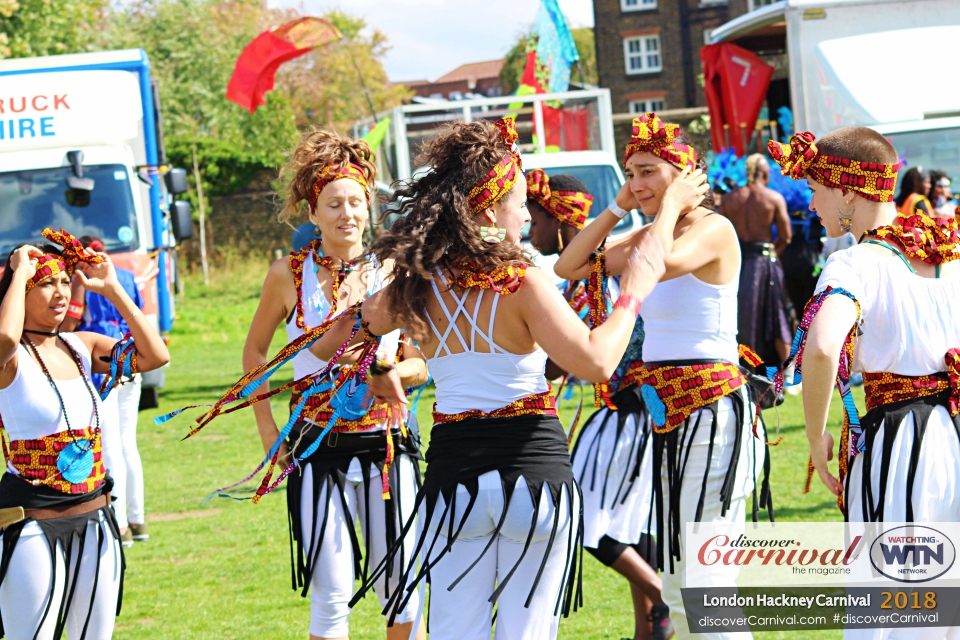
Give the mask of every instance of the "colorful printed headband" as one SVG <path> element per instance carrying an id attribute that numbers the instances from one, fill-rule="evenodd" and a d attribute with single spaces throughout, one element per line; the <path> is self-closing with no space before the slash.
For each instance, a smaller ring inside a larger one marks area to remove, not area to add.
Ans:
<path id="1" fill-rule="evenodd" d="M 820 154 L 815 143 L 815 136 L 810 132 L 801 132 L 792 136 L 789 145 L 771 140 L 768 144 L 768 149 L 772 157 L 781 167 L 781 174 L 799 180 L 809 177 L 827 187 L 854 191 L 866 199 L 877 202 L 893 202 L 900 162 L 895 165 L 887 165 L 857 161 L 845 158 Z"/>
<path id="2" fill-rule="evenodd" d="M 635 153 L 650 152 L 681 170 L 685 168 L 695 169 L 697 165 L 697 155 L 695 149 L 691 146 L 676 140 L 681 134 L 680 125 L 664 123 L 655 113 L 646 113 L 634 119 L 631 138 L 627 145 L 624 160 L 624 166 L 630 157 Z"/>
<path id="3" fill-rule="evenodd" d="M 343 165 L 335 164 L 328 165 L 323 168 L 313 187 L 312 193 L 307 196 L 311 211 L 313 211 L 320 193 L 327 184 L 336 180 L 345 178 L 353 180 L 362 186 L 369 204 L 370 197 L 366 175 L 362 167 L 354 163 L 348 163 Z"/>
<path id="4" fill-rule="evenodd" d="M 492 124 L 499 131 L 502 138 L 510 147 L 508 154 L 486 175 L 482 182 L 473 188 L 468 194 L 468 201 L 472 213 L 476 214 L 491 206 L 498 201 L 511 190 L 522 173 L 522 163 L 517 143 L 518 135 L 516 131 L 514 118 L 503 118 Z"/>
<path id="5" fill-rule="evenodd" d="M 58 232 L 48 227 L 41 232 L 43 237 L 63 247 L 62 255 L 46 254 L 39 258 L 34 275 L 26 284 L 26 292 L 47 279 L 65 272 L 72 277 L 76 265 L 81 262 L 92 264 L 99 264 L 103 260 L 98 256 L 90 256 L 86 254 L 81 242 L 76 238 L 62 229 Z"/>
<path id="6" fill-rule="evenodd" d="M 594 198 L 587 193 L 576 191 L 556 191 L 551 189 L 549 182 L 549 177 L 544 170 L 538 168 L 527 174 L 527 198 L 533 200 L 539 204 L 550 214 L 563 223 L 580 230 L 585 226 Z"/>

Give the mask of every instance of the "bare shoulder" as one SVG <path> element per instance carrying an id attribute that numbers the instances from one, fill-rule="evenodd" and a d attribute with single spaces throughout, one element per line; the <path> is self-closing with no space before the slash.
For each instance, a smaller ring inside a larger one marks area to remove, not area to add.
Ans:
<path id="1" fill-rule="evenodd" d="M 293 279 L 293 273 L 290 266 L 289 257 L 286 256 L 273 262 L 269 268 L 265 283 L 265 287 L 268 285 L 276 285 L 284 282 L 288 282 L 292 283 Z"/>

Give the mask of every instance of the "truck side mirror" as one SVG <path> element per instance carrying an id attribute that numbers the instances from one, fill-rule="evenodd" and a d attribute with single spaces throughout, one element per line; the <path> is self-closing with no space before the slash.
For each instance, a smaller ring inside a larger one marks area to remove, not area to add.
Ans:
<path id="1" fill-rule="evenodd" d="M 69 188 L 73 191 L 79 191 L 88 192 L 85 194 L 86 204 L 74 205 L 75 206 L 87 206 L 89 203 L 89 192 L 93 190 L 95 184 L 93 179 L 84 177 L 82 164 L 84 156 L 82 149 L 73 151 L 68 151 L 66 155 L 71 166 L 73 175 L 67 177 L 67 183 Z M 84 194 L 78 194 L 78 199 L 83 199 Z"/>
<path id="2" fill-rule="evenodd" d="M 165 184 L 168 192 L 174 195 L 178 195 L 188 191 L 187 174 L 186 170 L 181 168 L 173 168 L 164 175 Z"/>
<path id="3" fill-rule="evenodd" d="M 190 202 L 181 200 L 175 200 L 170 207 L 170 214 L 173 233 L 177 243 L 193 237 L 193 225 Z"/>

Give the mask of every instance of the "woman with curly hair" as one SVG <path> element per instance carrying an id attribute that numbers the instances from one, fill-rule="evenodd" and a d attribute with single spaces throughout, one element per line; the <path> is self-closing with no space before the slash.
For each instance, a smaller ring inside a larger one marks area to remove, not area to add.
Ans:
<path id="1" fill-rule="evenodd" d="M 417 547 L 403 569 L 410 582 L 405 592 L 396 592 L 388 608 L 391 614 L 400 611 L 425 576 L 430 580 L 429 630 L 433 639 L 490 639 L 496 602 L 496 639 L 545 640 L 556 636 L 560 615 L 581 601 L 578 560 L 581 535 L 579 491 L 572 475 L 565 434 L 556 416 L 556 403 L 543 373 L 548 354 L 559 366 L 588 381 L 608 380 L 627 346 L 642 302 L 662 273 L 659 244 L 648 238 L 631 257 L 621 280 L 622 295 L 606 322 L 591 331 L 582 323 L 547 276 L 534 267 L 520 245 L 521 230 L 529 218 L 526 208 L 526 187 L 512 119 L 492 125 L 483 121 L 446 125 L 424 149 L 420 162 L 432 169 L 395 193 L 401 216 L 371 250 L 381 260 L 394 259 L 389 285 L 362 305 L 362 319 L 369 333 L 381 336 L 402 326 L 421 344 L 436 384 L 436 401 L 424 485 L 417 498 L 419 518 Z M 349 338 L 351 322 L 341 322 L 310 348 L 318 357 L 328 357 Z M 393 385 L 392 400 L 403 402 L 396 367 L 371 367 L 371 378 L 382 379 L 381 389 Z M 390 565 L 385 561 L 371 579 Z"/>
<path id="2" fill-rule="evenodd" d="M 331 438 L 303 461 L 300 469 L 288 478 L 287 499 L 292 540 L 296 543 L 294 588 L 311 595 L 311 639 L 347 638 L 351 596 L 355 578 L 364 576 L 368 566 L 376 566 L 398 539 L 399 526 L 410 517 L 420 481 L 418 444 L 387 426 L 387 407 L 380 401 L 361 417 L 352 420 L 331 415 L 329 394 L 305 394 L 310 386 L 310 376 L 328 365 L 305 350 L 293 357 L 295 379 L 306 381 L 293 387 L 290 410 L 305 402 L 288 442 L 281 443 L 278 459 L 299 458 L 324 425 L 333 420 Z M 308 220 L 315 225 L 317 240 L 270 266 L 244 348 L 243 362 L 246 373 L 264 363 L 276 329 L 282 322 L 291 340 L 384 287 L 390 263 L 367 259 L 363 240 L 376 171 L 367 142 L 351 140 L 322 130 L 304 134 L 285 172 L 290 176 L 281 221 L 297 217 L 306 200 Z M 393 331 L 383 337 L 381 347 L 395 364 L 405 387 L 423 385 L 428 379 L 424 360 L 415 346 L 400 343 L 400 331 Z M 280 434 L 268 401 L 253 405 L 263 447 L 270 452 Z M 408 638 L 420 603 L 414 597 L 387 630 L 387 638 Z M 375 589 L 382 602 L 399 587 L 394 573 L 377 581 Z M 388 450 L 399 452 L 392 464 L 387 464 Z M 359 540 L 354 522 L 359 518 L 363 540 Z M 267 392 L 266 383 L 257 393 Z"/>
<path id="3" fill-rule="evenodd" d="M 631 246 L 647 235 L 658 238 L 664 247 L 666 271 L 662 280 L 644 303 L 644 364 L 633 373 L 647 412 L 653 443 L 653 486 L 656 552 L 649 554 L 663 572 L 662 605 L 652 609 L 655 637 L 668 637 L 671 620 L 679 638 L 690 637 L 680 588 L 690 577 L 684 545 L 687 522 L 711 522 L 726 526 L 731 537 L 744 531 L 748 495 L 756 489 L 757 478 L 766 461 L 761 424 L 757 424 L 759 438 L 754 438 L 755 401 L 750 397 L 747 374 L 739 368 L 737 297 L 741 259 L 736 233 L 730 221 L 716 214 L 703 165 L 690 140 L 677 124 L 664 123 L 654 113 L 634 118 L 632 135 L 624 155 L 626 182 L 614 201 L 571 242 L 554 267 L 559 276 L 573 279 L 587 276 L 590 258 L 616 223 L 631 209 L 638 208 L 654 221 L 605 251 L 606 271 L 613 276 L 624 270 Z M 753 507 L 768 506 L 768 492 L 763 490 Z M 728 574 L 700 576 L 706 580 L 736 578 Z M 722 634 L 704 634 L 710 638 L 728 637 Z"/>

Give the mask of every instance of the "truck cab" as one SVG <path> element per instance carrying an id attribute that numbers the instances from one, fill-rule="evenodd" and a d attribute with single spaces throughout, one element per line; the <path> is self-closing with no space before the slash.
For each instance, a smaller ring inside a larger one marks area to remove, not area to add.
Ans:
<path id="1" fill-rule="evenodd" d="M 151 82 L 149 61 L 143 49 L 2 60 L 0 65 L 0 262 L 18 245 L 41 242 L 41 232 L 45 227 L 63 228 L 77 237 L 88 235 L 100 238 L 116 266 L 132 271 L 144 300 L 144 313 L 161 332 L 171 330 L 174 316 L 175 246 L 193 233 L 188 203 L 174 198 L 186 190 L 186 174 L 166 166 L 156 85 Z M 162 385 L 162 373 L 144 378 L 145 390 Z"/>

